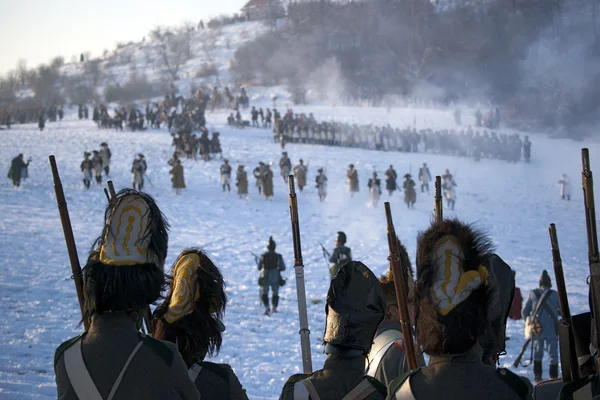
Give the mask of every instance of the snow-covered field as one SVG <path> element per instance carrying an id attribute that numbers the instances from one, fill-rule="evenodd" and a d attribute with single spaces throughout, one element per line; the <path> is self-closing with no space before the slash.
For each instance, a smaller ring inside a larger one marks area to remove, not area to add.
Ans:
<path id="1" fill-rule="evenodd" d="M 56 154 L 82 264 L 94 239 L 100 234 L 106 200 L 100 185 L 84 191 L 79 168 L 83 151 L 97 149 L 101 141 L 107 141 L 112 149 L 111 177 L 118 189 L 131 185 L 130 166 L 135 153 L 144 152 L 149 165 L 147 191 L 155 198 L 171 224 L 168 264 L 173 262 L 180 251 L 192 245 L 205 249 L 224 273 L 230 301 L 226 313 L 224 347 L 214 361 L 230 363 L 252 399 L 276 399 L 287 377 L 301 371 L 295 284 L 292 271 L 293 251 L 286 188 L 275 166 L 275 199 L 269 202 L 260 197 L 251 180 L 249 201 L 239 200 L 234 193 L 222 193 L 219 178 L 220 161 L 184 161 L 187 189 L 179 197 L 172 191 L 167 162 L 172 153 L 171 137 L 165 130 L 130 133 L 98 130 L 91 121 L 79 121 L 70 116 L 62 123 L 49 123 L 41 134 L 35 125 L 18 126 L 1 132 L 0 162 L 5 169 L 19 152 L 32 159 L 29 178 L 18 190 L 6 179 L 0 186 L 0 399 L 54 398 L 53 351 L 63 341 L 80 333 L 79 314 L 47 159 L 49 154 Z M 529 165 L 490 160 L 479 161 L 442 156 L 377 152 L 364 150 L 293 144 L 285 146 L 295 164 L 300 157 L 309 164 L 309 182 L 313 182 L 318 167 L 326 167 L 329 180 L 329 195 L 325 203 L 320 203 L 313 183 L 298 197 L 314 366 L 319 369 L 324 359 L 321 346 L 324 323 L 324 299 L 328 286 L 328 271 L 318 241 L 332 249 L 336 231 L 345 230 L 355 258 L 361 260 L 378 275 L 387 271 L 387 246 L 383 202 L 376 208 L 369 206 L 366 182 L 374 167 L 382 174 L 391 163 L 401 176 L 427 162 L 433 174 L 441 174 L 447 168 L 456 173 L 458 198 L 455 212 L 445 211 L 447 217 L 455 216 L 486 229 L 494 240 L 498 252 L 517 272 L 517 283 L 525 293 L 536 287 L 542 269 L 553 270 L 547 228 L 552 221 L 557 224 L 572 313 L 584 312 L 587 302 L 587 250 L 583 203 L 580 187 L 580 147 L 590 147 L 593 171 L 600 175 L 600 147 L 597 142 L 579 143 L 568 140 L 552 140 L 539 135 L 530 135 L 533 145 L 533 163 Z M 259 161 L 278 163 L 280 152 L 269 131 L 256 129 L 232 130 L 223 125 L 225 113 L 208 115 L 209 123 L 221 131 L 223 152 L 235 169 L 242 162 L 250 172 Z M 282 288 L 280 314 L 264 317 L 258 294 L 256 267 L 251 252 L 262 252 L 271 234 L 288 265 L 288 284 Z M 313 107 L 304 111 L 323 117 L 360 122 L 388 121 L 399 127 L 413 124 L 452 127 L 451 113 L 428 110 L 398 110 Z M 398 192 L 390 199 L 396 228 L 414 260 L 417 232 L 426 228 L 432 216 L 433 194 L 418 194 L 415 210 L 407 210 Z M 508 322 L 508 353 L 500 362 L 508 367 L 523 344 L 523 322 Z M 345 171 L 349 163 L 358 163 L 361 193 L 351 199 L 346 190 Z M 571 202 L 561 201 L 557 182 L 563 172 L 572 177 L 573 195 Z M 532 377 L 531 369 L 518 369 L 518 373 Z"/>

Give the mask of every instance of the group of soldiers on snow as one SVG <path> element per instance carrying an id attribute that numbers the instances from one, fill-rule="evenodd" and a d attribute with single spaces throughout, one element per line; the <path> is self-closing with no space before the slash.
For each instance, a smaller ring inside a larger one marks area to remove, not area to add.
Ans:
<path id="1" fill-rule="evenodd" d="M 177 134 L 173 133 L 172 135 L 173 139 L 172 143 L 175 153 L 182 158 L 184 157 L 196 160 L 199 155 L 204 161 L 210 160 L 212 154 L 222 156 L 222 150 L 220 140 L 219 138 L 220 134 L 219 132 L 212 132 L 212 137 L 209 137 L 209 131 L 203 126 L 200 130 L 200 137 L 190 131 L 181 131 Z"/>
<path id="2" fill-rule="evenodd" d="M 274 140 L 281 141 L 283 147 L 287 143 L 301 143 L 348 147 L 387 151 L 418 152 L 449 155 L 463 157 L 471 157 L 477 161 L 483 158 L 499 159 L 515 163 L 523 160 L 529 164 L 531 157 L 531 143 L 527 135 L 523 141 L 518 134 L 506 134 L 485 130 L 499 128 L 495 125 L 491 129 L 487 125 L 477 126 L 475 130 L 470 126 L 460 130 L 442 130 L 407 128 L 394 128 L 389 125 L 382 126 L 353 124 L 338 122 L 317 121 L 312 113 L 306 114 L 296 114 L 290 109 L 281 117 L 278 111 L 273 109 L 274 121 L 273 126 Z M 248 126 L 237 110 L 237 116 L 229 115 L 228 124 L 235 126 Z M 251 114 L 253 126 L 260 127 L 255 120 L 261 113 L 254 108 Z M 266 128 L 268 124 L 261 124 Z"/>
<path id="3" fill-rule="evenodd" d="M 378 278 L 364 263 L 354 260 L 344 232 L 338 232 L 332 254 L 322 249 L 330 264 L 330 285 L 326 300 L 326 319 L 323 340 L 324 351 L 327 356 L 322 369 L 291 376 L 283 386 L 280 400 L 443 399 L 470 398 L 479 399 L 556 399 L 562 389 L 561 399 L 593 399 L 569 395 L 591 381 L 590 392 L 598 380 L 596 354 L 590 350 L 591 313 L 573 317 L 577 356 L 583 380 L 564 386 L 561 380 L 542 382 L 544 348 L 549 352 L 549 377 L 558 379 L 558 318 L 560 314 L 558 296 L 546 271 L 540 277 L 539 288 L 531 291 L 520 316 L 514 317 L 515 272 L 494 251 L 491 238 L 472 226 L 454 219 L 437 221 L 417 236 L 416 281 L 413 275 L 410 258 L 405 248 L 399 242 L 399 257 L 406 273 L 406 297 L 409 322 L 414 328 L 417 369 L 408 368 L 408 349 L 392 272 Z M 83 270 L 83 319 L 87 332 L 61 344 L 54 355 L 58 399 L 109 398 L 248 399 L 241 383 L 229 365 L 208 362 L 204 358 L 216 355 L 223 345 L 223 314 L 227 302 L 224 279 L 218 267 L 204 252 L 194 248 L 182 250 L 167 276 L 163 272 L 168 244 L 168 222 L 150 195 L 126 188 L 111 199 L 105 214 L 105 227 L 96 241 Z M 516 319 L 525 317 L 532 336 L 535 390 L 528 380 L 496 365 L 505 351 L 506 327 L 508 315 Z M 279 311 L 279 288 L 286 283 L 281 274 L 286 268 L 282 255 L 276 252 L 276 241 L 270 236 L 265 254 L 255 257 L 259 275 L 260 297 L 266 316 Z M 141 333 L 143 316 L 152 336 Z M 151 316 L 147 306 L 162 299 Z M 168 293 L 161 298 L 161 288 L 166 285 Z M 121 222 L 126 219 L 130 222 L 127 230 Z"/>
<path id="4" fill-rule="evenodd" d="M 47 121 L 52 122 L 61 121 L 64 117 L 63 105 L 52 105 L 48 107 L 29 108 L 27 109 L 7 107 L 0 109 L 0 128 L 5 125 L 8 130 L 13 125 L 17 124 L 38 123 L 38 127 L 42 132 Z"/>
<path id="5" fill-rule="evenodd" d="M 93 150 L 91 154 L 87 151 L 84 152 L 84 158 L 80 165 L 80 169 L 82 173 L 82 180 L 85 188 L 89 190 L 92 180 L 95 180 L 99 186 L 102 182 L 102 172 L 108 177 L 110 172 L 110 162 L 112 155 L 107 143 L 103 141 L 100 145 L 100 150 Z M 135 179 L 134 181 L 134 189 L 135 187 Z M 140 186 L 139 190 L 141 190 Z"/>

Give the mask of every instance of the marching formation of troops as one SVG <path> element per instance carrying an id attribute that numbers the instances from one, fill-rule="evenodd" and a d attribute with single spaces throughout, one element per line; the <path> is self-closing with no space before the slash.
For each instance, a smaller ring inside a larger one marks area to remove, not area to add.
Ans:
<path id="1" fill-rule="evenodd" d="M 273 121 L 274 140 L 280 141 L 283 147 L 287 143 L 300 143 L 347 147 L 386 151 L 419 152 L 466 157 L 471 157 L 477 161 L 482 158 L 499 159 L 511 162 L 531 162 L 531 143 L 526 135 L 523 141 L 518 134 L 503 134 L 491 129 L 498 129 L 498 124 L 482 121 L 474 130 L 470 125 L 465 129 L 456 130 L 446 129 L 442 130 L 422 129 L 407 127 L 403 129 L 391 127 L 389 124 L 384 126 L 352 124 L 332 121 L 317 122 L 313 114 L 295 114 L 290 108 L 282 117 L 278 111 L 273 109 Z M 268 128 L 260 108 L 259 112 L 253 107 L 251 114 L 252 126 Z M 229 115 L 228 124 L 235 126 L 247 126 L 251 124 L 243 120 L 238 110 L 236 117 Z M 260 126 L 257 119 L 260 115 L 261 121 Z M 272 114 L 267 108 L 268 117 Z"/>

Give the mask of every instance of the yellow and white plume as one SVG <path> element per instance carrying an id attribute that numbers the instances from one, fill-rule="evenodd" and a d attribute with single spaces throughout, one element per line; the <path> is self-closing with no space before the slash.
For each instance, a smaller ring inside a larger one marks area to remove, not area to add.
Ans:
<path id="1" fill-rule="evenodd" d="M 187 253 L 176 262 L 173 271 L 173 276 L 174 286 L 173 290 L 167 311 L 164 317 L 168 323 L 172 323 L 185 316 L 193 312 L 194 308 L 194 304 L 198 299 L 200 295 L 199 287 L 196 284 L 194 277 L 196 269 L 200 267 L 200 260 L 198 255 L 194 253 Z"/>
<path id="2" fill-rule="evenodd" d="M 433 261 L 435 268 L 435 274 L 433 284 L 431 291 L 431 299 L 441 315 L 446 315 L 469 296 L 474 291 L 487 282 L 487 271 L 485 267 L 479 266 L 477 270 L 464 271 L 463 267 L 464 255 L 460 245 L 455 236 L 450 235 L 446 235 L 438 241 L 434 250 Z"/>
<path id="3" fill-rule="evenodd" d="M 150 222 L 148 218 L 149 214 L 149 209 L 148 205 L 141 197 L 134 195 L 129 195 L 121 199 L 111 214 L 100 251 L 99 257 L 101 262 L 107 265 L 126 266 L 137 265 L 157 262 L 155 254 L 148 249 L 151 237 L 147 233 Z"/>

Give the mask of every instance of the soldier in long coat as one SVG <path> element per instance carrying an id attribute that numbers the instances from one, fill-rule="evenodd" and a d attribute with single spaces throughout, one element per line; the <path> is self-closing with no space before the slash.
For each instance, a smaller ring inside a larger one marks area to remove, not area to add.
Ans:
<path id="1" fill-rule="evenodd" d="M 408 208 L 413 208 L 416 201 L 416 196 L 415 183 L 412 179 L 410 174 L 407 174 L 404 176 L 405 180 L 403 186 L 405 192 L 404 201 Z"/>
<path id="2" fill-rule="evenodd" d="M 173 278 L 168 281 L 169 289 L 162 304 L 157 307 L 154 314 L 155 321 L 154 338 L 172 342 L 177 345 L 187 367 L 190 380 L 194 382 L 203 399 L 217 399 L 248 400 L 246 393 L 230 365 L 205 361 L 205 357 L 217 355 L 222 345 L 224 327 L 222 320 L 227 298 L 224 288 L 224 280 L 222 274 L 206 254 L 199 250 L 193 248 L 185 250 L 178 256 L 171 273 Z M 203 289 L 194 292 L 194 287 Z"/>
<path id="3" fill-rule="evenodd" d="M 182 189 L 186 188 L 184 176 L 184 169 L 179 159 L 176 159 L 174 162 L 170 172 L 172 183 L 172 185 L 175 190 L 176 194 L 180 194 L 181 190 Z"/>
<path id="4" fill-rule="evenodd" d="M 381 180 L 377 178 L 377 173 L 373 171 L 373 175 L 371 179 L 369 179 L 368 184 L 370 195 L 371 203 L 373 207 L 377 206 L 381 193 Z"/>
<path id="5" fill-rule="evenodd" d="M 236 180 L 237 192 L 240 199 L 249 197 L 248 196 L 248 183 L 247 174 L 245 170 L 243 165 L 239 165 L 238 168 L 236 176 Z"/>
<path id="6" fill-rule="evenodd" d="M 394 170 L 392 165 L 390 165 L 388 169 L 387 169 L 385 173 L 386 183 L 386 189 L 389 193 L 390 197 L 392 195 L 395 190 L 397 190 L 397 182 L 396 184 L 397 174 L 395 170 Z"/>
<path id="7" fill-rule="evenodd" d="M 291 161 L 288 156 L 288 152 L 282 152 L 282 157 L 279 162 L 280 169 L 281 173 L 281 175 L 285 183 L 287 184 L 290 173 L 292 167 L 291 165 Z"/>
<path id="8" fill-rule="evenodd" d="M 279 301 L 278 291 L 280 286 L 286 282 L 282 280 L 281 272 L 286 270 L 285 264 L 282 255 L 275 252 L 276 244 L 271 235 L 267 245 L 267 252 L 263 253 L 257 263 L 257 267 L 260 272 L 258 283 L 260 287 L 260 297 L 262 302 L 265 307 L 265 315 L 268 315 L 272 312 L 276 314 Z M 269 289 L 272 294 L 271 302 L 272 308 L 269 305 Z"/>
<path id="9" fill-rule="evenodd" d="M 85 188 L 88 189 L 90 188 L 90 184 L 93 176 L 93 165 L 92 160 L 89 159 L 90 153 L 88 152 L 84 152 L 84 159 L 81 164 L 80 167 L 82 174 L 82 178 L 84 185 Z"/>
<path id="10" fill-rule="evenodd" d="M 327 177 L 324 173 L 323 168 L 318 169 L 318 174 L 315 179 L 319 197 L 320 201 L 324 201 L 327 195 Z"/>
<path id="11" fill-rule="evenodd" d="M 95 178 L 97 184 L 101 184 L 102 180 L 102 174 L 103 168 L 102 159 L 98 151 L 94 149 L 93 153 L 92 158 L 93 169 Z"/>
<path id="12" fill-rule="evenodd" d="M 308 166 L 307 165 L 305 166 L 302 159 L 299 160 L 299 165 L 295 166 L 293 171 L 299 191 L 302 192 L 304 186 L 305 188 L 306 185 L 306 178 Z"/>
<path id="13" fill-rule="evenodd" d="M 220 170 L 222 187 L 223 193 L 227 188 L 227 191 L 230 191 L 230 184 L 232 168 L 229 164 L 227 159 L 225 159 L 223 164 L 221 165 Z"/>
<path id="14" fill-rule="evenodd" d="M 11 162 L 11 166 L 8 173 L 8 178 L 12 180 L 14 187 L 20 187 L 20 182 L 23 176 L 23 171 L 26 170 L 29 164 L 30 160 L 28 160 L 26 164 L 23 160 L 23 154 L 19 154 L 18 156 L 14 158 Z"/>
<path id="15" fill-rule="evenodd" d="M 263 193 L 267 200 L 271 200 L 274 196 L 273 183 L 273 173 L 271 169 L 269 164 L 264 164 L 264 170 L 262 174 L 262 183 Z"/>
<path id="16" fill-rule="evenodd" d="M 347 173 L 347 177 L 349 189 L 352 197 L 355 192 L 359 192 L 359 186 L 358 173 L 353 164 L 350 164 Z"/>
<path id="17" fill-rule="evenodd" d="M 326 320 L 324 338 L 324 351 L 327 355 L 323 368 L 310 374 L 299 374 L 291 376 L 282 389 L 280 400 L 304 400 L 320 398 L 322 400 L 338 400 L 346 398 L 369 400 L 384 400 L 387 393 L 385 386 L 375 379 L 365 374 L 366 357 L 370 352 L 377 327 L 384 317 L 385 299 L 378 281 L 373 272 L 360 262 L 353 261 L 344 265 L 331 282 L 326 301 Z M 361 395 L 345 397 L 351 392 Z"/>
<path id="18" fill-rule="evenodd" d="M 103 142 L 100 146 L 101 147 L 100 152 L 100 154 L 102 158 L 102 163 L 104 171 L 107 177 L 109 176 L 110 167 L 109 169 L 110 162 L 112 155 L 107 143 Z"/>
<path id="19" fill-rule="evenodd" d="M 141 317 L 150 304 L 159 299 L 165 282 L 163 269 L 168 247 L 168 225 L 158 206 L 150 196 L 128 189 L 119 192 L 114 200 L 109 204 L 105 214 L 105 227 L 82 272 L 85 299 L 83 321 L 90 324 L 88 331 L 61 344 L 56 351 L 54 361 L 56 380 L 57 398 L 63 400 L 92 399 L 108 399 L 113 391 L 118 399 L 170 399 L 199 400 L 200 396 L 193 382 L 189 379 L 187 367 L 175 344 L 161 341 L 139 332 Z M 126 230 L 124 220 L 130 223 Z"/>

